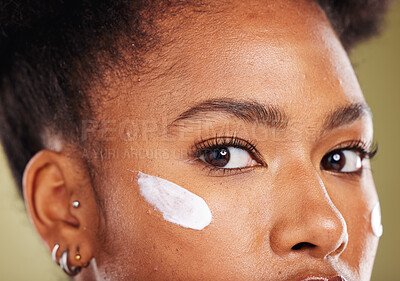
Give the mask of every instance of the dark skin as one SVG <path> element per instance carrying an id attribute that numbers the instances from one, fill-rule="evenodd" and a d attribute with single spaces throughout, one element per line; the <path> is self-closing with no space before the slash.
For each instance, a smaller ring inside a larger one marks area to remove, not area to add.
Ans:
<path id="1" fill-rule="evenodd" d="M 221 12 L 183 18 L 179 16 L 170 17 L 157 24 L 164 30 L 175 27 L 174 32 L 167 33 L 172 43 L 147 56 L 148 63 L 157 62 L 157 70 L 142 76 L 121 76 L 118 71 L 105 73 L 106 87 L 99 86 L 91 90 L 106 98 L 99 106 L 96 119 L 102 130 L 84 132 L 102 141 L 102 148 L 108 152 L 101 161 L 90 148 L 85 156 L 93 158 L 98 174 L 92 182 L 80 152 L 55 136 L 49 139 L 49 147 L 32 158 L 24 173 L 24 194 L 27 208 L 35 227 L 50 251 L 57 242 L 61 245 L 58 258 L 65 249 L 69 249 L 69 265 L 84 267 L 74 280 L 298 280 L 311 276 L 331 277 L 342 276 L 349 280 L 369 280 L 378 242 L 371 229 L 370 214 L 378 199 L 368 161 L 352 150 L 346 154 L 348 166 L 337 169 L 323 165 L 323 159 L 329 152 L 360 139 L 367 143 L 373 139 L 372 120 L 353 70 L 346 54 L 324 14 L 313 1 L 286 2 L 282 1 L 235 1 Z M 211 224 L 202 230 L 187 229 L 167 221 L 140 194 L 136 179 L 138 171 L 170 180 L 206 200 L 213 216 Z M 249 152 L 242 169 L 224 171 L 205 162 L 203 158 L 193 153 L 193 145 L 207 139 L 215 139 L 215 135 L 238 138 L 256 144 L 257 156 Z M 212 108 L 185 119 L 174 121 L 180 114 L 210 99 L 240 103 L 253 101 L 260 105 L 277 107 L 283 113 L 280 125 L 235 117 L 226 110 Z M 345 122 L 329 122 L 332 111 L 345 116 L 339 109 L 359 105 L 360 111 Z M 73 200 L 80 200 L 80 208 L 72 207 Z M 78 251 L 82 257 L 79 261 L 73 258 Z M 126 126 L 128 120 L 137 127 Z M 137 151 L 126 156 L 125 151 Z"/>

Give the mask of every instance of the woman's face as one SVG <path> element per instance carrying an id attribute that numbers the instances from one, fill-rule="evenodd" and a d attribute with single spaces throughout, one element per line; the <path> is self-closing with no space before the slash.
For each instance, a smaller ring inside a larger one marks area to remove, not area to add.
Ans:
<path id="1" fill-rule="evenodd" d="M 324 14 L 313 1 L 235 1 L 228 7 L 218 7 L 219 11 L 195 12 L 188 17 L 172 16 L 160 23 L 160 31 L 175 28 L 162 39 L 165 44 L 147 57 L 147 64 L 156 66 L 152 73 L 133 77 L 124 77 L 108 73 L 109 87 L 97 90 L 110 98 L 102 104 L 98 123 L 102 136 L 102 173 L 96 183 L 105 219 L 99 230 L 94 264 L 81 274 L 95 274 L 115 280 L 298 280 L 312 276 L 332 277 L 340 275 L 350 280 L 369 280 L 378 241 L 371 224 L 371 212 L 378 201 L 368 160 L 363 150 L 368 150 L 373 137 L 371 116 L 348 58 Z M 143 191 L 150 186 L 138 184 L 145 174 L 163 179 L 175 184 L 190 192 L 182 201 L 195 194 L 202 199 L 212 214 L 211 222 L 194 229 L 196 223 L 184 207 L 188 202 L 174 202 L 165 194 L 153 200 Z M 175 221 L 163 213 L 162 202 L 178 217 Z M 178 220 L 186 214 L 186 226 Z"/>

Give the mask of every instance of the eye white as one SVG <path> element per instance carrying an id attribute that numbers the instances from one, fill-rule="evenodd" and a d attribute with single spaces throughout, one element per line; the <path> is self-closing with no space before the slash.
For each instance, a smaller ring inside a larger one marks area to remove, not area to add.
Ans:
<path id="1" fill-rule="evenodd" d="M 230 154 L 230 157 L 228 163 L 222 168 L 239 168 L 250 167 L 256 165 L 257 163 L 246 150 L 234 147 L 229 147 L 227 148 Z"/>
<path id="2" fill-rule="evenodd" d="M 362 161 L 360 156 L 357 152 L 349 150 L 344 150 L 342 152 L 345 158 L 345 163 L 342 169 L 341 168 L 341 172 L 353 172 L 359 170 L 362 166 Z"/>

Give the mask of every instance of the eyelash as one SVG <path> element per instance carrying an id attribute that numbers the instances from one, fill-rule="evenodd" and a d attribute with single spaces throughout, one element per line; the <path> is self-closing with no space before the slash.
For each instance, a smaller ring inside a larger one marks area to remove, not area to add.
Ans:
<path id="1" fill-rule="evenodd" d="M 362 139 L 356 139 L 358 140 L 354 140 L 347 144 L 341 145 L 340 144 L 338 148 L 336 148 L 329 152 L 328 153 L 339 150 L 348 150 L 355 151 L 360 153 L 362 159 L 372 159 L 376 154 L 378 150 L 378 146 L 377 143 L 367 143 L 361 140 Z"/>
<path id="2" fill-rule="evenodd" d="M 262 166 L 267 166 L 262 156 L 258 151 L 255 143 L 235 136 L 220 136 L 216 135 L 214 138 L 203 140 L 202 138 L 200 142 L 194 144 L 193 150 L 194 158 L 204 164 L 204 161 L 200 160 L 200 156 L 206 152 L 220 147 L 233 147 L 242 149 L 247 151 L 254 159 L 256 161 Z M 228 174 L 235 174 L 240 173 L 247 169 L 256 167 L 232 168 L 227 168 L 215 167 L 209 164 L 205 163 L 205 168 L 209 169 L 210 174 L 215 172 L 221 173 L 222 171 L 222 176 L 226 176 Z"/>
<path id="3" fill-rule="evenodd" d="M 193 155 L 195 159 L 200 161 L 209 169 L 210 173 L 217 172 L 221 172 L 224 177 L 227 173 L 232 174 L 239 173 L 246 169 L 252 168 L 256 167 L 238 168 L 227 168 L 215 167 L 200 160 L 200 156 L 206 152 L 220 147 L 233 147 L 246 150 L 260 165 L 266 167 L 267 165 L 262 156 L 258 151 L 255 143 L 235 136 L 220 136 L 216 135 L 215 138 L 203 140 L 202 138 L 200 142 L 194 144 L 193 149 Z M 378 146 L 377 143 L 367 143 L 360 139 L 353 140 L 349 143 L 342 144 L 325 154 L 326 155 L 334 152 L 347 150 L 357 152 L 359 153 L 361 160 L 368 159 L 372 159 L 376 154 L 378 150 Z M 340 172 L 341 175 L 354 176 L 361 175 L 363 168 L 359 171 L 351 172 Z"/>
<path id="4" fill-rule="evenodd" d="M 370 160 L 374 158 L 378 151 L 378 145 L 379 144 L 370 142 L 368 143 L 360 139 L 356 139 L 358 140 L 354 140 L 349 143 L 345 143 L 340 145 L 336 148 L 328 152 L 326 155 L 330 153 L 341 151 L 349 151 L 358 152 L 362 161 L 365 159 L 370 159 Z M 363 168 L 358 171 L 350 172 L 338 172 L 342 175 L 347 176 L 361 176 L 362 172 L 363 172 L 364 168 Z"/>

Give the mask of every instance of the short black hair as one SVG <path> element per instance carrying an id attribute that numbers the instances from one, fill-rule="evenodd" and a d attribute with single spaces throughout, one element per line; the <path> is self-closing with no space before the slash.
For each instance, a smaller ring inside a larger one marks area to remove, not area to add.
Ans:
<path id="1" fill-rule="evenodd" d="M 103 58 L 117 62 L 119 58 L 117 42 L 123 37 L 136 47 L 132 54 L 133 61 L 140 66 L 140 50 L 152 48 L 157 40 L 153 26 L 154 16 L 165 11 L 165 7 L 176 5 L 190 5 L 194 3 L 201 5 L 203 1 L 185 0 L 81 0 L 26 1 L 20 0 L 0 0 L 0 128 L 1 140 L 20 193 L 22 195 L 22 177 L 25 166 L 35 153 L 46 147 L 44 137 L 47 133 L 60 135 L 64 138 L 79 145 L 79 139 L 81 120 L 90 119 L 91 109 L 87 92 L 91 81 L 102 78 L 99 72 L 99 64 L 107 65 Z M 378 33 L 390 0 L 316 0 L 326 14 L 346 50 L 350 50 L 356 44 Z"/>

